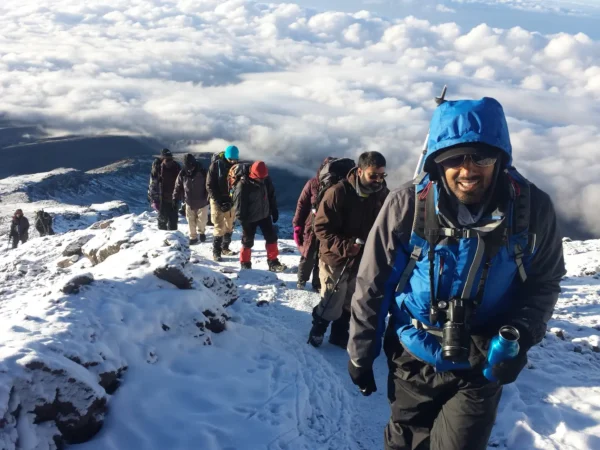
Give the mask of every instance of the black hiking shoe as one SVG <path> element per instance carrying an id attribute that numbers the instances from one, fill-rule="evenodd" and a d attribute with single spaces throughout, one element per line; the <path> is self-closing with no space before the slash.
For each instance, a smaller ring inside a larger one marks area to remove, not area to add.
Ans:
<path id="1" fill-rule="evenodd" d="M 241 269 L 252 269 L 252 263 L 250 262 L 242 262 L 240 263 Z"/>
<path id="2" fill-rule="evenodd" d="M 236 254 L 236 253 L 228 248 L 222 248 L 221 250 L 221 254 L 224 256 L 231 256 Z"/>
<path id="3" fill-rule="evenodd" d="M 268 263 L 269 271 L 273 272 L 278 273 L 285 271 L 288 267 L 283 264 L 277 259 L 277 258 L 273 260 L 269 260 Z"/>
<path id="4" fill-rule="evenodd" d="M 203 243 L 206 241 L 206 235 L 204 234 L 200 234 L 199 237 L 200 242 Z"/>
<path id="5" fill-rule="evenodd" d="M 349 337 L 349 325 L 351 316 L 350 311 L 344 309 L 341 316 L 336 320 L 332 322 L 331 327 L 331 333 L 328 341 L 332 344 L 345 349 L 347 348 Z"/>
<path id="6" fill-rule="evenodd" d="M 222 260 L 221 255 L 221 247 L 223 238 L 221 237 L 214 237 L 213 242 L 213 260 L 217 262 L 219 262 Z"/>
<path id="7" fill-rule="evenodd" d="M 323 342 L 324 336 L 328 326 L 329 322 L 325 320 L 316 314 L 316 307 L 312 314 L 313 320 L 313 324 L 311 329 L 309 333 L 308 342 L 310 344 L 315 348 L 320 347 Z"/>
<path id="8" fill-rule="evenodd" d="M 334 334 L 332 330 L 332 332 L 329 338 L 329 343 L 333 345 L 337 346 L 343 349 L 347 349 L 349 339 L 349 335 L 342 336 L 344 335 Z"/>
<path id="9" fill-rule="evenodd" d="M 298 281 L 297 284 L 297 289 L 302 290 L 304 290 L 306 285 L 306 282 L 304 281 Z"/>
<path id="10" fill-rule="evenodd" d="M 222 260 L 221 254 L 219 253 L 213 252 L 213 261 L 217 262 L 221 262 Z"/>
<path id="11" fill-rule="evenodd" d="M 320 284 L 316 284 L 312 283 L 312 290 L 317 293 L 320 293 L 321 289 L 321 285 Z"/>
<path id="12" fill-rule="evenodd" d="M 199 243 L 198 238 L 190 238 L 189 243 L 189 245 L 194 245 Z"/>

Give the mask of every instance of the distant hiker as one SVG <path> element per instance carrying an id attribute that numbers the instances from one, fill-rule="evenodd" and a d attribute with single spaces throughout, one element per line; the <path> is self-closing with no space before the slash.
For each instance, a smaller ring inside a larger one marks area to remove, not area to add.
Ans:
<path id="1" fill-rule="evenodd" d="M 205 242 L 206 239 L 205 230 L 208 218 L 208 194 L 206 188 L 206 171 L 193 155 L 188 153 L 184 158 L 184 166 L 177 178 L 172 200 L 174 204 L 183 198 L 185 207 L 185 212 L 189 227 L 190 241 L 191 245 L 198 243 L 198 234 L 200 242 Z"/>
<path id="2" fill-rule="evenodd" d="M 389 365 L 388 397 L 391 405 L 391 417 L 384 434 L 386 450 L 426 448 L 433 450 L 486 450 L 504 385 L 514 382 L 527 363 L 527 351 L 543 339 L 560 291 L 560 281 L 565 272 L 561 239 L 553 206 L 548 195 L 522 177 L 511 165 L 512 152 L 508 128 L 502 106 L 491 97 L 478 100 L 447 101 L 435 110 L 431 123 L 424 172 L 414 181 L 390 194 L 366 243 L 352 303 L 348 368 L 353 381 L 365 396 L 376 391 L 372 365 L 379 353 L 386 318 L 390 315 L 383 345 Z M 520 334 L 518 356 L 491 365 L 492 382 L 483 375 L 490 339 L 498 335 L 501 328 L 509 340 Z"/>
<path id="3" fill-rule="evenodd" d="M 53 235 L 55 234 L 52 225 L 53 220 L 52 216 L 48 213 L 42 210 L 36 212 L 35 227 L 38 232 L 40 236 Z"/>
<path id="4" fill-rule="evenodd" d="M 317 205 L 317 198 L 319 187 L 319 174 L 324 165 L 333 158 L 329 157 L 324 160 L 319 169 L 316 176 L 307 181 L 297 202 L 296 212 L 293 219 L 294 235 L 294 240 L 296 244 L 301 252 L 301 257 L 298 268 L 298 278 L 297 285 L 298 289 L 304 289 L 307 281 L 310 279 L 312 273 L 312 289 L 319 292 L 321 288 L 319 276 L 319 243 L 314 233 L 314 218 L 316 211 L 313 205 Z"/>
<path id="5" fill-rule="evenodd" d="M 169 149 L 164 148 L 161 152 L 161 158 L 154 161 L 151 172 L 148 195 L 151 202 L 152 208 L 158 212 L 158 228 L 161 230 L 177 230 L 178 218 L 178 203 L 173 201 L 173 194 L 177 178 L 181 169 L 180 165 L 173 159 L 173 155 Z"/>
<path id="6" fill-rule="evenodd" d="M 313 324 L 309 336 L 309 343 L 316 347 L 321 345 L 329 323 L 333 321 L 329 342 L 345 349 L 348 341 L 348 330 L 350 318 L 350 301 L 355 288 L 356 276 L 362 253 L 362 247 L 356 243 L 358 238 L 365 241 L 389 192 L 385 182 L 386 161 L 383 155 L 377 152 L 367 152 L 360 155 L 357 168 L 352 169 L 346 178 L 326 191 L 316 214 L 314 229 L 320 244 L 320 255 L 321 301 L 313 310 Z"/>
<path id="7" fill-rule="evenodd" d="M 23 244 L 27 242 L 28 238 L 28 231 L 30 225 L 28 219 L 23 215 L 23 211 L 21 209 L 17 209 L 15 212 L 11 223 L 10 234 L 9 234 L 12 239 L 12 249 L 17 248 L 19 241 Z"/>
<path id="8" fill-rule="evenodd" d="M 213 234 L 213 259 L 220 262 L 222 254 L 228 256 L 234 253 L 229 248 L 231 242 L 235 218 L 235 212 L 227 183 L 229 171 L 233 165 L 237 163 L 239 159 L 239 150 L 235 145 L 230 145 L 222 152 L 214 154 L 212 158 L 208 173 L 206 185 L 210 200 L 211 218 L 214 227 Z"/>
<path id="9" fill-rule="evenodd" d="M 278 260 L 278 236 L 273 224 L 277 222 L 279 217 L 274 187 L 268 173 L 268 169 L 264 162 L 258 161 L 251 165 L 247 164 L 239 164 L 233 167 L 231 177 L 235 180 L 232 184 L 233 200 L 237 218 L 240 222 L 243 230 L 242 241 L 242 249 L 240 253 L 240 263 L 242 269 L 251 269 L 251 250 L 254 245 L 254 241 L 257 228 L 260 228 L 265 240 L 268 267 L 271 272 L 283 272 L 287 267 Z"/>

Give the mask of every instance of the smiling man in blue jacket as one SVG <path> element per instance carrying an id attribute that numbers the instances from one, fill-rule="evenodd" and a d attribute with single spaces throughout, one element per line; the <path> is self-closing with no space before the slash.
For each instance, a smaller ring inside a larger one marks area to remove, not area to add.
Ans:
<path id="1" fill-rule="evenodd" d="M 411 183 L 390 194 L 369 236 L 359 270 L 357 286 L 352 302 L 348 368 L 353 381 L 365 396 L 377 390 L 371 365 L 380 352 L 382 337 L 389 367 L 388 396 L 391 407 L 391 418 L 385 430 L 385 449 L 390 450 L 485 450 L 494 422 L 503 384 L 512 383 L 526 366 L 528 350 L 542 340 L 560 292 L 560 281 L 565 272 L 561 240 L 552 203 L 548 195 L 522 177 L 512 166 L 512 151 L 507 124 L 501 105 L 491 97 L 478 100 L 447 101 L 437 108 L 432 118 L 424 171 Z M 492 366 L 493 382 L 483 376 L 489 342 L 505 324 L 515 327 L 520 334 L 520 351 L 516 357 Z"/>

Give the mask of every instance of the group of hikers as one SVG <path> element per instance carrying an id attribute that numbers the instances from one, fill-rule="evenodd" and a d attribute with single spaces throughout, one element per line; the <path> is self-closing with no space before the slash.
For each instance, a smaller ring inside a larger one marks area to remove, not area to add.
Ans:
<path id="1" fill-rule="evenodd" d="M 22 209 L 17 209 L 12 217 L 10 229 L 8 237 L 9 239 L 9 244 L 13 249 L 18 247 L 19 243 L 24 243 L 28 241 L 29 237 L 29 220 L 24 215 Z M 54 235 L 54 231 L 52 227 L 53 217 L 47 212 L 40 210 L 35 212 L 35 227 L 40 236 Z"/>
<path id="2" fill-rule="evenodd" d="M 301 253 L 297 282 L 298 289 L 305 289 L 308 280 L 321 297 L 314 309 L 307 343 L 319 348 L 331 323 L 329 342 L 349 351 L 348 373 L 365 397 L 377 391 L 372 365 L 383 347 L 389 370 L 387 389 L 392 414 L 384 432 L 385 450 L 486 450 L 504 385 L 515 381 L 528 362 L 528 351 L 543 340 L 560 291 L 560 281 L 565 273 L 561 238 L 553 205 L 548 195 L 520 175 L 513 166 L 511 141 L 503 108 L 495 99 L 486 97 L 479 100 L 440 101 L 431 121 L 423 162 L 412 181 L 391 192 L 386 185 L 386 158 L 376 150 L 361 154 L 357 162 L 346 158 L 326 158 L 300 195 L 293 221 L 294 239 Z M 240 268 L 251 269 L 251 252 L 258 227 L 264 236 L 269 270 L 279 273 L 287 268 L 278 259 L 278 236 L 274 225 L 279 219 L 275 190 L 264 161 L 240 162 L 238 148 L 232 145 L 212 157 L 208 172 L 192 154 L 185 154 L 182 168 L 167 148 L 152 166 L 148 198 L 158 214 L 158 229 L 177 230 L 179 203 L 184 202 L 190 245 L 205 242 L 209 212 L 214 227 L 212 249 L 214 261 L 233 254 L 230 245 L 236 219 L 242 225 Z M 19 209 L 13 218 L 10 236 L 14 246 L 27 240 L 29 224 Z M 45 229 L 52 233 L 51 221 Z"/>
<path id="3" fill-rule="evenodd" d="M 308 343 L 319 348 L 331 323 L 329 342 L 349 351 L 348 373 L 365 397 L 377 391 L 372 365 L 383 345 L 389 369 L 388 388 L 391 416 L 384 433 L 385 450 L 486 450 L 504 385 L 515 381 L 528 362 L 527 352 L 543 339 L 560 291 L 560 281 L 565 272 L 561 238 L 553 205 L 548 195 L 520 175 L 512 165 L 512 147 L 503 107 L 493 98 L 475 100 L 440 101 L 432 119 L 422 162 L 413 180 L 391 193 L 386 184 L 386 159 L 380 152 L 361 153 L 357 164 L 347 158 L 326 158 L 314 178 L 307 182 L 299 198 L 293 222 L 294 239 L 301 253 L 297 283 L 301 290 L 312 277 L 312 289 L 320 293 L 320 302 L 313 308 Z M 250 255 L 257 226 L 263 229 L 270 269 L 283 266 L 277 261 L 277 235 L 272 226 L 278 218 L 274 189 L 263 161 L 241 166 L 238 149 L 232 146 L 214 156 L 207 175 L 190 154 L 186 155 L 184 171 L 173 170 L 169 178 L 172 188 L 151 189 L 154 206 L 159 212 L 159 226 L 171 226 L 167 218 L 173 212 L 182 191 L 187 207 L 191 242 L 195 242 L 196 226 L 203 242 L 209 197 L 215 229 L 214 258 L 228 253 L 235 218 L 243 225 L 241 268 L 251 268 Z M 163 170 L 174 166 L 171 153 L 163 150 Z"/>
<path id="4" fill-rule="evenodd" d="M 271 272 L 283 272 L 287 267 L 279 261 L 278 238 L 274 225 L 278 220 L 279 215 L 274 187 L 267 166 L 263 161 L 247 162 L 239 162 L 239 149 L 231 144 L 223 151 L 213 155 L 208 171 L 189 153 L 184 156 L 183 168 L 174 160 L 172 152 L 168 149 L 162 149 L 160 158 L 156 159 L 152 167 L 148 194 L 152 206 L 158 213 L 158 228 L 165 230 L 177 230 L 179 203 L 183 200 L 189 231 L 190 245 L 206 242 L 205 232 L 210 212 L 213 229 L 212 253 L 214 261 L 221 261 L 223 255 L 228 256 L 235 254 L 230 248 L 235 222 L 239 221 L 242 228 L 242 248 L 239 255 L 241 269 L 252 269 L 251 254 L 257 229 L 260 229 L 265 239 L 268 267 Z"/>

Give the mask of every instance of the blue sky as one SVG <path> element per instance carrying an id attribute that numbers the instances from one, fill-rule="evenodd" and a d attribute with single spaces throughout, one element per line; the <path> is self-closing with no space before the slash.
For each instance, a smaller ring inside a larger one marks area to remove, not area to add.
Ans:
<path id="1" fill-rule="evenodd" d="M 529 31 L 538 31 L 545 34 L 564 32 L 574 34 L 582 32 L 595 39 L 600 38 L 600 0 L 559 1 L 521 0 L 449 0 L 442 2 L 427 0 L 296 0 L 297 4 L 323 11 L 332 10 L 351 12 L 366 10 L 388 18 L 402 18 L 410 15 L 427 20 L 433 23 L 455 22 L 466 28 L 472 28 L 484 22 L 492 27 L 507 28 L 519 26 Z M 273 1 L 273 3 L 290 3 L 283 1 Z"/>

